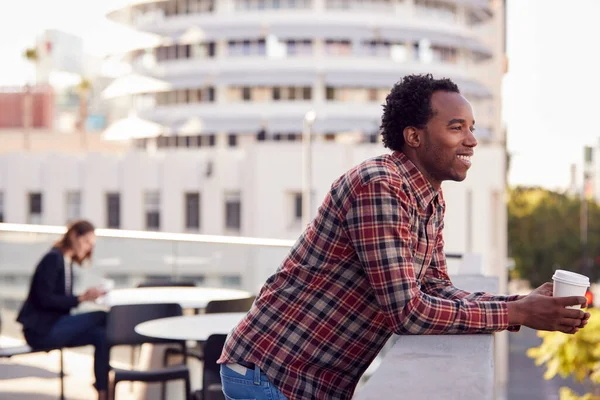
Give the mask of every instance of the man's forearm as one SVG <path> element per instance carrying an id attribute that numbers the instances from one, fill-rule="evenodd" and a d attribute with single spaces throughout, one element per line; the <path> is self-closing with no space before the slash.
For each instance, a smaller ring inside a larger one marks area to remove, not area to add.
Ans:
<path id="1" fill-rule="evenodd" d="M 476 292 L 472 293 L 453 286 L 451 282 L 445 280 L 433 278 L 428 278 L 422 286 L 424 292 L 432 296 L 453 300 L 487 301 L 503 301 L 505 302 L 519 300 L 519 295 L 515 296 L 495 295 L 483 292 Z"/>

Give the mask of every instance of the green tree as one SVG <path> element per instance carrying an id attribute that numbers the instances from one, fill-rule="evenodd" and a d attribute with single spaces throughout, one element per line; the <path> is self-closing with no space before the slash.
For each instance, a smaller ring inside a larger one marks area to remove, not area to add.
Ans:
<path id="1" fill-rule="evenodd" d="M 515 260 L 515 276 L 529 281 L 534 287 L 550 280 L 554 270 L 560 268 L 583 273 L 583 248 L 581 243 L 580 222 L 581 203 L 580 199 L 569 195 L 538 188 L 517 187 L 509 190 L 508 213 L 508 243 L 510 256 Z M 600 210 L 596 202 L 589 202 L 589 254 L 593 261 L 592 275 L 590 278 L 595 280 L 598 263 L 597 257 L 600 253 Z"/>
<path id="2" fill-rule="evenodd" d="M 537 347 L 528 349 L 527 356 L 534 359 L 537 366 L 543 365 L 547 368 L 543 378 L 549 380 L 558 374 L 563 378 L 572 377 L 575 381 L 586 385 L 590 393 L 580 396 L 565 386 L 560 389 L 560 400 L 600 400 L 600 311 L 596 309 L 590 309 L 591 316 L 588 324 L 584 329 L 573 335 L 569 335 L 559 332 L 538 332 L 538 336 L 542 338 L 542 343 Z"/>

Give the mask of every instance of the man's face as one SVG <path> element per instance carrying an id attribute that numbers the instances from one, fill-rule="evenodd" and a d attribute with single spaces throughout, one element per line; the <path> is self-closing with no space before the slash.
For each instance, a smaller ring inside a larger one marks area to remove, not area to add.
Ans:
<path id="1" fill-rule="evenodd" d="M 439 91 L 432 94 L 431 103 L 434 114 L 421 133 L 422 145 L 417 150 L 417 154 L 421 163 L 433 184 L 440 184 L 445 180 L 462 181 L 466 178 L 467 172 L 471 165 L 471 158 L 473 150 L 477 143 L 473 133 L 475 122 L 471 105 L 461 94 L 452 92 Z"/>

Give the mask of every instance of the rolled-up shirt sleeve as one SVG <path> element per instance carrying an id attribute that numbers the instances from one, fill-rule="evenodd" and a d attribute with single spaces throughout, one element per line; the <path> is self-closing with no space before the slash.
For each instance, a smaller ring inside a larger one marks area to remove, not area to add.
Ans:
<path id="1" fill-rule="evenodd" d="M 477 333 L 500 331 L 508 328 L 508 315 L 506 301 L 479 301 L 467 298 L 454 298 L 450 299 L 432 295 L 423 290 L 415 275 L 411 246 L 409 202 L 408 196 L 400 189 L 389 183 L 384 177 L 377 180 L 366 183 L 356 190 L 354 198 L 345 215 L 345 221 L 347 232 L 360 260 L 379 306 L 394 333 L 399 334 Z"/>

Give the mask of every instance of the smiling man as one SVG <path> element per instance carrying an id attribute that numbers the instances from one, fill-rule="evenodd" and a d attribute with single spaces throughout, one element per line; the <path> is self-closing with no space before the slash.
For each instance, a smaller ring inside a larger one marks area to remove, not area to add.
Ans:
<path id="1" fill-rule="evenodd" d="M 590 314 L 564 306 L 586 303 L 585 297 L 552 298 L 551 284 L 545 284 L 527 296 L 497 296 L 485 293 L 468 293 L 453 286 L 448 276 L 442 235 L 445 206 L 441 186 L 444 180 L 465 180 L 477 142 L 473 134 L 475 122 L 471 106 L 453 82 L 428 75 L 410 75 L 394 86 L 387 98 L 382 119 L 383 143 L 392 153 L 368 160 L 350 170 L 334 182 L 315 218 L 307 227 L 275 273 L 267 280 L 250 311 L 229 336 L 220 359 L 223 393 L 230 399 L 351 399 L 359 379 L 392 334 L 447 334 L 495 332 L 524 325 L 537 329 L 574 333 L 586 324 Z"/>

